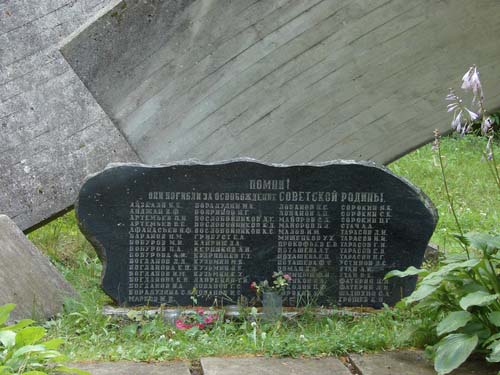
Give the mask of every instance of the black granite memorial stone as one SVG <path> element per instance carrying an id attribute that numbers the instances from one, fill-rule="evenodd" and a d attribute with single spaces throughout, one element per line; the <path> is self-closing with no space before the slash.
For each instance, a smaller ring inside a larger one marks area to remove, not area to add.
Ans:
<path id="1" fill-rule="evenodd" d="M 293 279 L 285 295 L 285 303 L 292 306 L 305 302 L 341 306 L 364 306 L 381 307 L 384 302 L 391 305 L 414 290 L 416 278 L 382 280 L 387 271 L 421 265 L 426 246 L 436 224 L 437 215 L 432 203 L 421 191 L 384 168 L 371 163 L 346 161 L 292 166 L 270 165 L 250 160 L 238 160 L 213 164 L 187 162 L 161 166 L 130 164 L 112 165 L 100 173 L 87 178 L 80 192 L 76 209 L 80 228 L 94 246 L 103 264 L 102 288 L 120 305 L 189 305 L 194 292 L 200 304 L 211 305 L 215 299 L 237 300 L 243 295 L 251 298 L 250 282 L 269 278 L 277 270 L 290 274 Z"/>

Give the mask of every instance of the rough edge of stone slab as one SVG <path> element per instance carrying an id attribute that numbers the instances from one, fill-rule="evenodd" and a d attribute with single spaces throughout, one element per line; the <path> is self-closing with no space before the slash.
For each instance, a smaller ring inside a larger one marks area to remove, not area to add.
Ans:
<path id="1" fill-rule="evenodd" d="M 65 298 L 78 298 L 78 294 L 59 272 L 51 262 L 24 234 L 21 230 L 8 216 L 0 214 L 0 229 L 6 229 L 6 234 L 13 238 L 16 246 L 15 250 L 20 250 L 25 251 L 24 257 L 29 257 L 32 262 L 37 264 L 37 268 L 44 268 L 44 276 L 51 276 L 47 280 L 53 287 L 52 301 L 55 306 L 48 306 L 45 302 L 37 304 L 33 301 L 32 306 L 25 306 L 17 300 L 9 301 L 0 301 L 0 304 L 5 303 L 14 303 L 17 305 L 10 317 L 9 322 L 29 317 L 34 313 L 39 313 L 46 318 L 50 318 L 60 312 Z M 12 287 L 14 296 L 24 288 L 30 288 L 29 285 L 16 284 L 15 281 L 11 283 L 4 280 L 0 285 L 0 289 Z M 24 272 L 29 271 L 29 269 L 18 269 L 17 272 Z M 0 254 L 2 250 L 0 247 Z"/>
<path id="2" fill-rule="evenodd" d="M 375 168 L 387 173 L 393 177 L 401 181 L 410 187 L 420 198 L 426 207 L 432 214 L 435 219 L 435 225 L 438 220 L 438 213 L 436 208 L 428 196 L 418 187 L 405 177 L 397 175 L 388 168 L 373 161 L 366 160 L 338 159 L 320 162 L 295 163 L 289 164 L 275 163 L 263 161 L 248 157 L 239 157 L 235 158 L 211 162 L 202 161 L 194 158 L 151 165 L 133 162 L 129 163 L 116 162 L 108 164 L 103 171 L 98 172 L 88 175 L 83 181 L 82 186 L 90 179 L 111 168 L 128 166 L 132 167 L 157 168 L 162 168 L 176 166 L 186 166 L 197 165 L 208 166 L 229 164 L 239 162 L 255 163 L 267 166 L 281 168 L 306 166 L 315 167 L 323 167 L 333 165 L 360 165 Z"/>

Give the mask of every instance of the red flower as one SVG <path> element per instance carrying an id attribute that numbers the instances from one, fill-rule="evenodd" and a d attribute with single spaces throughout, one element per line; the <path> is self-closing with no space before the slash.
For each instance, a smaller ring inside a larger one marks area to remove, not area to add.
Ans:
<path id="1" fill-rule="evenodd" d="M 176 320 L 176 328 L 183 330 L 185 330 L 189 329 L 193 327 L 193 325 L 184 323 L 184 322 L 180 320 Z"/>
<path id="2" fill-rule="evenodd" d="M 283 277 L 287 282 L 291 282 L 292 279 L 290 275 L 288 274 L 284 274 Z"/>
<path id="3" fill-rule="evenodd" d="M 202 315 L 204 314 L 204 309 L 200 307 L 196 307 L 195 310 L 197 314 Z"/>
<path id="4" fill-rule="evenodd" d="M 250 288 L 253 290 L 256 290 L 257 289 L 257 285 L 255 281 L 254 281 L 250 284 Z"/>
<path id="5" fill-rule="evenodd" d="M 205 316 L 203 320 L 205 324 L 209 324 L 213 323 L 214 319 L 213 315 L 209 315 Z"/>

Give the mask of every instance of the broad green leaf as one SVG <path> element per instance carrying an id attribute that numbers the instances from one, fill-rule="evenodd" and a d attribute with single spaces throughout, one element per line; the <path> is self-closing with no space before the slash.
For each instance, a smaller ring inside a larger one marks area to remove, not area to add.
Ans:
<path id="1" fill-rule="evenodd" d="M 27 371 L 29 372 L 24 372 L 23 375 L 48 375 L 48 373 L 40 371 Z"/>
<path id="2" fill-rule="evenodd" d="M 391 271 L 385 275 L 384 279 L 388 279 L 394 277 L 398 277 L 402 278 L 403 277 L 412 276 L 424 273 L 428 273 L 428 271 L 423 269 L 418 269 L 413 266 L 409 266 L 405 271 L 395 270 Z"/>
<path id="3" fill-rule="evenodd" d="M 420 283 L 420 286 L 424 285 L 435 286 L 439 285 L 443 280 L 452 278 L 450 273 L 459 269 L 463 269 L 463 271 L 467 271 L 472 268 L 476 266 L 480 263 L 480 259 L 469 259 L 471 260 L 450 263 L 442 267 L 437 271 L 431 273 L 424 277 Z"/>
<path id="4" fill-rule="evenodd" d="M 422 284 L 406 299 L 407 303 L 410 303 L 419 301 L 433 293 L 436 289 L 438 289 L 439 285 L 432 285 Z"/>
<path id="5" fill-rule="evenodd" d="M 0 306 L 0 325 L 5 324 L 9 317 L 11 312 L 17 306 L 14 304 L 5 304 L 7 305 Z"/>
<path id="6" fill-rule="evenodd" d="M 490 355 L 486 357 L 486 360 L 489 362 L 500 362 L 500 351 L 497 351 L 490 354 Z"/>
<path id="7" fill-rule="evenodd" d="M 458 334 L 450 334 L 441 340 L 436 346 L 436 354 L 434 362 L 435 370 L 441 375 L 447 374 L 460 366 L 466 360 L 476 347 L 479 339 L 476 335 Z"/>
<path id="8" fill-rule="evenodd" d="M 500 333 L 497 333 L 491 336 L 483 342 L 483 346 L 488 344 L 498 339 L 500 339 Z"/>
<path id="9" fill-rule="evenodd" d="M 435 275 L 434 277 L 430 278 L 424 278 L 420 283 L 420 285 L 439 286 L 439 284 L 441 284 L 445 278 L 446 275 Z M 451 276 L 448 276 L 447 280 L 450 281 Z"/>
<path id="10" fill-rule="evenodd" d="M 0 331 L 0 342 L 5 348 L 9 348 L 14 346 L 16 341 L 16 333 L 12 331 L 4 330 L 5 331 Z"/>
<path id="11" fill-rule="evenodd" d="M 64 343 L 64 339 L 60 338 L 54 338 L 56 339 L 49 340 L 41 344 L 50 350 L 56 350 Z"/>
<path id="12" fill-rule="evenodd" d="M 54 369 L 55 371 L 69 374 L 84 375 L 91 375 L 89 372 L 75 368 L 63 366 L 59 366 Z"/>
<path id="13" fill-rule="evenodd" d="M 487 349 L 489 349 L 493 351 L 496 350 L 500 350 L 500 340 L 495 340 L 487 346 Z"/>
<path id="14" fill-rule="evenodd" d="M 440 322 L 437 327 L 437 331 L 438 337 L 446 333 L 452 332 L 459 328 L 463 327 L 473 318 L 472 314 L 466 311 L 456 311 L 448 314 L 445 319 Z"/>
<path id="15" fill-rule="evenodd" d="M 438 310 L 444 305 L 445 305 L 439 298 L 435 298 L 434 296 L 427 298 L 420 301 L 413 307 L 420 310 L 434 311 Z"/>
<path id="16" fill-rule="evenodd" d="M 28 346 L 24 346 L 17 350 L 13 353 L 12 358 L 16 358 L 28 353 L 39 352 L 47 351 L 45 347 L 41 345 L 26 345 Z"/>
<path id="17" fill-rule="evenodd" d="M 472 246 L 478 249 L 492 251 L 496 249 L 500 249 L 500 236 L 494 236 L 484 233 L 475 232 L 471 232 L 464 235 L 470 242 Z"/>
<path id="18" fill-rule="evenodd" d="M 490 329 L 485 325 L 481 322 L 476 320 L 471 320 L 473 321 L 468 322 L 466 326 L 461 329 L 461 333 L 472 335 L 476 335 L 482 341 L 488 339 L 491 335 L 492 334 Z"/>
<path id="19" fill-rule="evenodd" d="M 500 340 L 496 340 L 498 341 L 495 341 L 487 347 L 491 350 L 491 352 L 487 358 L 486 358 L 488 362 L 500 362 Z"/>
<path id="20" fill-rule="evenodd" d="M 47 360 L 51 362 L 52 363 L 60 363 L 66 361 L 67 359 L 64 355 L 57 351 L 53 350 L 49 350 L 42 353 L 41 354 L 44 360 Z"/>
<path id="21" fill-rule="evenodd" d="M 465 252 L 461 253 L 452 253 L 446 254 L 446 258 L 442 260 L 442 263 L 447 264 L 455 263 L 459 262 L 466 261 L 469 259 L 465 253 Z"/>
<path id="22" fill-rule="evenodd" d="M 498 294 L 490 294 L 484 291 L 476 291 L 478 292 L 471 293 L 462 298 L 459 303 L 461 307 L 465 310 L 472 306 L 484 306 L 489 304 L 498 298 Z"/>
<path id="23" fill-rule="evenodd" d="M 5 326 L 7 327 L 0 328 L 0 331 L 5 330 L 17 331 L 33 324 L 34 322 L 33 320 L 25 319 L 26 320 L 22 320 L 17 323 L 13 325 Z"/>
<path id="24" fill-rule="evenodd" d="M 462 280 L 464 283 L 463 287 L 460 290 L 464 292 L 463 295 L 479 291 L 483 291 L 488 292 L 488 289 L 482 285 L 474 281 L 470 280 Z M 456 280 L 459 281 L 461 281 L 460 280 Z"/>
<path id="25" fill-rule="evenodd" d="M 500 327 L 500 311 L 495 311 L 488 314 L 488 318 L 491 323 L 497 327 Z"/>
<path id="26" fill-rule="evenodd" d="M 468 270 L 474 267 L 480 263 L 481 259 L 477 258 L 473 258 L 465 261 L 455 262 L 446 265 L 440 268 L 439 270 L 432 273 L 425 277 L 423 280 L 424 281 L 427 279 L 431 279 L 435 277 L 445 276 L 452 271 L 462 268 L 465 270 Z"/>
<path id="27" fill-rule="evenodd" d="M 16 344 L 18 347 L 28 345 L 32 345 L 36 343 L 45 336 L 46 330 L 42 327 L 28 327 L 18 331 L 16 339 Z"/>

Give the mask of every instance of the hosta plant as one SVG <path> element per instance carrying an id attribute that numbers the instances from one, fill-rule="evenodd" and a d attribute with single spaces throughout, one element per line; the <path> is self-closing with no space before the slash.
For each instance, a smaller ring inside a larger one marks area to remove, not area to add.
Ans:
<path id="1" fill-rule="evenodd" d="M 440 340 L 427 350 L 433 359 L 436 371 L 440 374 L 447 374 L 457 368 L 474 352 L 484 355 L 489 362 L 500 362 L 500 236 L 482 233 L 465 233 L 455 209 L 453 198 L 448 186 L 440 145 L 440 134 L 436 129 L 433 150 L 437 153 L 444 189 L 450 210 L 454 218 L 458 234 L 456 236 L 463 250 L 457 254 L 446 254 L 437 271 L 431 272 L 427 270 L 410 267 L 405 271 L 393 270 L 385 277 L 403 277 L 419 275 L 421 279 L 416 290 L 405 300 L 407 304 L 415 304 L 415 308 L 423 310 L 430 316 L 435 318 L 435 329 Z M 494 185 L 498 187 L 498 195 L 492 197 L 492 204 L 497 204 L 500 194 L 500 180 L 499 169 L 495 157 L 494 125 L 497 118 L 485 110 L 484 95 L 477 68 L 473 66 L 463 75 L 461 88 L 473 95 L 470 108 L 466 107 L 462 99 L 452 89 L 446 99 L 449 103 L 448 112 L 453 112 L 452 128 L 463 135 L 473 132 L 475 123 L 480 123 L 480 134 L 485 137 L 486 145 L 484 153 L 485 167 L 490 170 Z"/>
<path id="2" fill-rule="evenodd" d="M 87 372 L 64 366 L 63 363 L 66 359 L 57 349 L 63 343 L 63 339 L 55 339 L 43 341 L 46 332 L 44 327 L 34 326 L 34 321 L 30 320 L 21 320 L 17 324 L 9 325 L 6 324 L 9 318 L 11 312 L 15 307 L 14 303 L 0 306 L 0 375 L 22 374 L 27 375 L 44 375 L 65 373 L 70 374 L 91 375 Z"/>
<path id="3" fill-rule="evenodd" d="M 458 367 L 474 352 L 483 353 L 489 362 L 500 362 L 500 280 L 498 275 L 500 270 L 500 237 L 478 233 L 469 233 L 459 239 L 469 250 L 469 254 L 455 254 L 446 258 L 439 270 L 432 272 L 411 267 L 405 271 L 391 271 L 385 278 L 418 275 L 422 277 L 417 289 L 406 300 L 407 304 L 416 304 L 414 308 L 422 310 L 435 318 L 435 329 L 441 341 L 426 350 L 433 356 L 436 371 L 440 374 L 446 374 Z"/>

